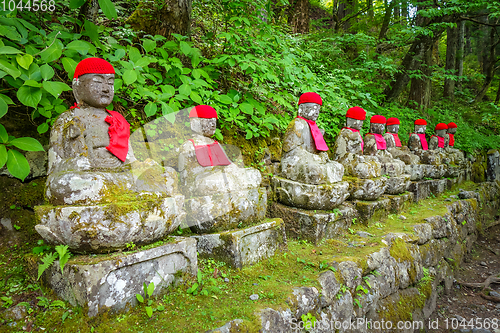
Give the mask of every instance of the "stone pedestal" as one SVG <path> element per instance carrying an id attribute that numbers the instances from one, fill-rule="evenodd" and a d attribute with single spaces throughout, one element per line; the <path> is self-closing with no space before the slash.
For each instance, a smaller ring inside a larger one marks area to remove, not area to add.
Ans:
<path id="1" fill-rule="evenodd" d="M 444 165 L 426 165 L 425 177 L 435 179 L 439 179 L 445 176 L 446 172 L 447 172 L 448 166 Z"/>
<path id="2" fill-rule="evenodd" d="M 260 221 L 265 217 L 267 202 L 267 193 L 265 188 L 261 187 L 248 190 L 233 192 L 227 192 L 208 196 L 196 197 L 191 198 L 185 201 L 185 208 L 186 214 L 185 225 L 191 228 L 195 233 L 207 233 L 216 232 L 233 229 L 237 227 L 247 226 L 256 222 Z"/>
<path id="3" fill-rule="evenodd" d="M 375 200 L 381 196 L 385 192 L 387 185 L 387 178 L 385 177 L 370 178 L 366 179 L 348 177 L 344 177 L 349 183 L 350 200 Z"/>
<path id="4" fill-rule="evenodd" d="M 414 194 L 411 192 L 407 192 L 402 194 L 396 195 L 383 195 L 381 198 L 390 200 L 390 205 L 389 209 L 390 213 L 395 214 L 397 214 L 409 208 L 409 207 L 414 201 Z"/>
<path id="5" fill-rule="evenodd" d="M 431 190 L 430 188 L 432 180 L 427 180 L 425 181 L 412 182 L 410 185 L 409 191 L 413 193 L 414 195 L 414 201 L 417 202 L 426 198 L 431 194 Z"/>
<path id="6" fill-rule="evenodd" d="M 269 215 L 275 217 L 279 217 L 283 219 L 288 237 L 307 240 L 315 244 L 319 243 L 323 239 L 329 239 L 341 234 L 350 227 L 352 223 L 352 219 L 358 217 L 357 212 L 351 203 L 346 202 L 336 208 L 332 211 L 316 210 L 305 210 L 292 207 L 277 203 L 272 203 L 269 209 Z"/>
<path id="7" fill-rule="evenodd" d="M 437 195 L 446 191 L 447 189 L 448 191 L 448 183 L 447 179 L 438 179 L 440 180 L 435 179 L 437 180 L 432 180 L 430 183 L 430 190 L 432 194 Z"/>
<path id="8" fill-rule="evenodd" d="M 65 244 L 74 252 L 95 252 L 102 253 L 126 248 L 126 244 L 132 242 L 138 245 L 154 242 L 177 228 L 184 217 L 183 206 L 184 196 L 178 195 L 174 197 L 159 199 L 139 200 L 135 201 L 83 206 L 56 206 L 46 205 L 34 207 L 39 224 L 35 226 L 36 230 L 44 239 L 53 244 Z"/>
<path id="9" fill-rule="evenodd" d="M 380 198 L 374 201 L 354 201 L 355 207 L 359 214 L 359 218 L 358 222 L 367 225 L 380 220 L 388 215 L 391 205 L 390 199 L 386 198 Z"/>
<path id="10" fill-rule="evenodd" d="M 152 248 L 131 253 L 116 253 L 109 255 L 82 255 L 71 258 L 65 266 L 62 275 L 58 260 L 44 274 L 44 278 L 49 286 L 63 299 L 69 302 L 74 306 L 88 307 L 88 313 L 90 317 L 110 309 L 114 311 L 126 309 L 137 304 L 136 293 L 144 296 L 143 285 L 153 282 L 155 287 L 154 295 L 160 294 L 162 289 L 176 282 L 180 272 L 197 275 L 197 262 L 196 243 L 195 239 L 180 237 L 175 237 L 172 241 Z"/>
<path id="11" fill-rule="evenodd" d="M 197 250 L 201 258 L 211 258 L 228 263 L 233 267 L 238 268 L 254 264 L 263 259 L 273 256 L 277 250 L 287 251 L 287 245 L 284 225 L 281 219 L 275 218 L 254 226 L 234 231 L 228 231 L 219 233 L 207 234 L 191 237 L 197 240 Z"/>
<path id="12" fill-rule="evenodd" d="M 423 179 L 425 176 L 426 170 L 426 166 L 422 164 L 410 164 L 405 166 L 405 173 L 410 175 L 410 177 L 411 181 L 415 181 Z"/>
<path id="13" fill-rule="evenodd" d="M 396 176 L 392 176 L 388 178 L 386 183 L 387 187 L 385 191 L 386 194 L 399 194 L 403 193 L 407 191 L 411 181 L 410 180 L 410 175 L 406 174 L 402 174 L 404 175 Z"/>
<path id="14" fill-rule="evenodd" d="M 349 194 L 349 184 L 345 181 L 341 181 L 336 183 L 316 185 L 301 183 L 290 180 L 280 177 L 274 176 L 271 180 L 271 185 L 277 197 L 278 201 L 286 205 L 311 210 L 319 209 L 326 210 L 333 209 L 345 201 Z"/>

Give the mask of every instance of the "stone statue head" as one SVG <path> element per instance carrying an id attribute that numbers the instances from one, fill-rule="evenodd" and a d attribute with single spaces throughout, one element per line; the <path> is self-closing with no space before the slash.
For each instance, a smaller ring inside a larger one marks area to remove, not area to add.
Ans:
<path id="1" fill-rule="evenodd" d="M 387 120 L 386 126 L 387 128 L 387 132 L 397 134 L 399 130 L 399 128 L 400 122 L 398 118 L 392 117 L 388 119 Z"/>
<path id="2" fill-rule="evenodd" d="M 452 122 L 447 125 L 448 127 L 447 133 L 452 134 L 456 134 L 457 129 L 457 125 L 454 123 Z"/>
<path id="3" fill-rule="evenodd" d="M 444 137 L 447 132 L 448 128 L 447 124 L 443 123 L 438 123 L 435 128 L 435 135 L 439 137 Z"/>
<path id="4" fill-rule="evenodd" d="M 386 118 L 383 116 L 377 115 L 375 115 L 371 117 L 370 122 L 370 133 L 380 134 L 383 135 L 385 130 Z"/>
<path id="5" fill-rule="evenodd" d="M 204 136 L 209 137 L 213 136 L 215 132 L 217 123 L 217 113 L 214 108 L 207 105 L 200 105 L 193 108 L 190 113 L 190 125 L 192 130 L 196 133 L 200 134 Z"/>
<path id="6" fill-rule="evenodd" d="M 426 131 L 426 127 L 427 123 L 426 120 L 422 119 L 417 119 L 414 124 L 414 132 L 418 134 L 424 134 Z"/>
<path id="7" fill-rule="evenodd" d="M 347 111 L 346 116 L 346 127 L 351 128 L 358 130 L 362 130 L 363 122 L 366 118 L 366 111 L 360 107 L 355 106 L 357 107 L 352 107 Z"/>
<path id="8" fill-rule="evenodd" d="M 75 98 L 80 107 L 84 107 L 89 106 L 97 108 L 104 108 L 111 104 L 114 96 L 114 84 L 115 72 L 113 66 L 108 62 L 103 59 L 97 58 L 86 58 L 79 63 L 76 68 L 72 85 Z"/>
<path id="9" fill-rule="evenodd" d="M 319 115 L 321 104 L 322 106 L 322 100 L 319 94 L 312 92 L 308 92 L 301 95 L 298 103 L 299 107 L 298 112 L 298 116 L 309 120 L 316 121 Z"/>

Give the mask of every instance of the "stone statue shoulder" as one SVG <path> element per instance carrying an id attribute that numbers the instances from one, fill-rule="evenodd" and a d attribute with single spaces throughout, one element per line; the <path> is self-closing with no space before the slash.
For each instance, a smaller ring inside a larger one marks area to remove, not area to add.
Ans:
<path id="1" fill-rule="evenodd" d="M 363 154 L 366 155 L 376 155 L 378 151 L 376 140 L 374 135 L 367 133 L 364 138 L 364 147 Z"/>
<path id="2" fill-rule="evenodd" d="M 287 128 L 284 138 L 283 143 L 283 153 L 287 153 L 298 147 L 303 146 L 305 142 L 306 138 L 311 137 L 310 133 L 309 126 L 305 120 L 299 118 L 295 118 L 295 119 L 291 121 Z"/>

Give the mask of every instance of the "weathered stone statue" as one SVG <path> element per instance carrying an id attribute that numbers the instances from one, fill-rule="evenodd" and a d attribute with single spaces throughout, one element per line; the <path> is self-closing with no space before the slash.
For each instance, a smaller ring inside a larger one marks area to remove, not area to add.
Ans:
<path id="1" fill-rule="evenodd" d="M 365 134 L 365 145 L 364 154 L 367 155 L 376 156 L 381 164 L 382 168 L 382 174 L 389 178 L 387 183 L 387 187 L 385 193 L 392 194 L 399 194 L 406 191 L 410 182 L 410 175 L 403 175 L 405 168 L 405 163 L 400 160 L 394 159 L 392 155 L 387 151 L 387 143 L 383 136 L 385 129 L 386 118 L 384 116 L 376 115 L 371 117 L 370 122 L 370 133 Z"/>
<path id="2" fill-rule="evenodd" d="M 130 125 L 120 113 L 105 109 L 113 101 L 115 71 L 111 64 L 100 58 L 88 58 L 81 61 L 76 68 L 73 83 L 73 90 L 77 104 L 68 111 L 60 115 L 52 128 L 50 140 L 48 177 L 46 185 L 46 195 L 49 205 L 37 207 L 37 215 L 41 223 L 35 227 L 44 239 L 51 243 L 68 245 L 72 251 L 101 252 L 125 248 L 127 243 L 141 244 L 154 241 L 177 228 L 181 221 L 183 196 L 176 194 L 177 175 L 172 168 L 164 169 L 151 160 L 140 162 L 136 160 L 130 146 Z"/>
<path id="3" fill-rule="evenodd" d="M 457 126 L 455 122 L 451 122 L 446 126 L 448 126 L 447 133 L 445 136 L 445 142 L 448 142 L 448 146 L 445 147 L 445 151 L 446 151 L 451 163 L 455 166 L 463 166 L 465 162 L 465 157 L 463 152 L 458 149 L 454 148 L 455 144 L 455 135 L 457 130 Z M 457 174 L 457 171 L 453 172 Z"/>
<path id="4" fill-rule="evenodd" d="M 447 148 L 449 145 L 449 137 L 446 135 L 448 128 L 447 124 L 443 123 L 438 123 L 435 128 L 435 135 L 432 136 L 430 141 L 429 144 L 429 150 L 443 149 Z"/>
<path id="5" fill-rule="evenodd" d="M 447 135 L 450 149 L 451 148 L 453 148 L 455 144 L 455 140 L 454 136 L 455 136 L 457 130 L 457 126 L 456 123 L 452 122 L 451 122 L 446 126 L 448 126 Z"/>
<path id="6" fill-rule="evenodd" d="M 188 199 L 186 203 L 187 223 L 194 232 L 208 232 L 229 230 L 239 225 L 244 226 L 264 218 L 266 210 L 267 198 L 265 189 L 260 187 L 261 181 L 261 175 L 258 170 L 251 168 L 242 168 L 231 162 L 220 144 L 211 138 L 214 134 L 216 129 L 217 113 L 215 109 L 207 105 L 200 105 L 193 108 L 190 112 L 190 123 L 193 134 L 193 138 L 187 141 L 181 146 L 178 162 L 181 191 Z"/>
<path id="7" fill-rule="evenodd" d="M 411 133 L 409 138 L 408 145 L 409 149 L 419 155 L 424 151 L 428 150 L 428 144 L 425 135 L 427 122 L 423 119 L 417 119 L 414 123 L 414 133 Z"/>
<path id="8" fill-rule="evenodd" d="M 343 128 L 336 139 L 334 149 L 334 159 L 344 166 L 346 175 L 358 178 L 358 180 L 351 182 L 351 194 L 354 199 L 374 200 L 384 193 L 386 186 L 386 178 L 382 176 L 382 167 L 377 157 L 369 155 L 363 155 L 364 143 L 360 131 L 366 116 L 366 111 L 359 107 L 352 107 L 347 111 L 346 118 L 346 127 Z"/>
<path id="9" fill-rule="evenodd" d="M 409 138 L 408 145 L 409 149 L 416 155 L 420 157 L 421 163 L 427 165 L 424 174 L 425 177 L 437 179 L 443 177 L 446 171 L 446 167 L 442 163 L 442 159 L 443 155 L 434 150 L 430 150 L 426 139 L 425 134 L 427 123 L 424 119 L 417 119 L 414 124 L 414 133 L 411 133 Z"/>
<path id="10" fill-rule="evenodd" d="M 287 205 L 307 209 L 331 209 L 343 202 L 348 196 L 348 182 L 341 182 L 344 174 L 344 168 L 340 163 L 330 160 L 326 152 L 329 149 L 324 139 L 321 131 L 316 124 L 322 102 L 321 97 L 315 93 L 303 93 L 299 100 L 298 116 L 289 124 L 283 140 L 283 154 L 281 164 L 281 177 L 275 177 L 276 190 L 279 201 Z"/>

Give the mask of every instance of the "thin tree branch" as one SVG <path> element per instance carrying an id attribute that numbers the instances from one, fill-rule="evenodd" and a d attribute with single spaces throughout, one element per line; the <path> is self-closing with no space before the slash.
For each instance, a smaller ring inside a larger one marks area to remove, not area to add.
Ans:
<path id="1" fill-rule="evenodd" d="M 479 24 L 493 27 L 497 27 L 500 26 L 500 24 L 492 24 L 475 20 L 469 17 L 460 17 L 461 20 L 465 20 L 473 22 Z"/>

